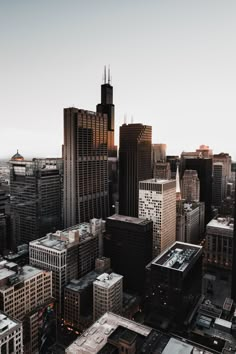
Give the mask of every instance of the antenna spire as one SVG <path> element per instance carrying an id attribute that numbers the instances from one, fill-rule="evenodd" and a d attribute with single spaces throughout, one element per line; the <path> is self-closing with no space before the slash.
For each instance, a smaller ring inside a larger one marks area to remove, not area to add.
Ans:
<path id="1" fill-rule="evenodd" d="M 109 85 L 111 81 L 110 72 L 110 64 L 108 67 L 108 83 Z"/>
<path id="2" fill-rule="evenodd" d="M 106 64 L 104 67 L 104 84 L 106 84 Z"/>

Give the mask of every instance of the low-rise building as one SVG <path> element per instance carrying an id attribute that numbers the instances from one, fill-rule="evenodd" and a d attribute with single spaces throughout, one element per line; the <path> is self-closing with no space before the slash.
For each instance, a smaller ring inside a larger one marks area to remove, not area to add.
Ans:
<path id="1" fill-rule="evenodd" d="M 0 353 L 11 354 L 11 353 L 18 354 L 22 354 L 23 352 L 23 339 L 22 324 L 21 322 L 10 317 L 3 312 L 0 312 Z"/>

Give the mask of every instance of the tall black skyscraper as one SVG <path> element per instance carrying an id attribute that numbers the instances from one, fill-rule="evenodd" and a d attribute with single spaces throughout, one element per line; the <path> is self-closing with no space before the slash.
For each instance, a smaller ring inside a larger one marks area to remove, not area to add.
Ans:
<path id="1" fill-rule="evenodd" d="M 205 224 L 206 224 L 211 220 L 212 216 L 211 208 L 212 200 L 212 158 L 196 157 L 191 158 L 185 157 L 187 158 L 182 158 L 181 166 L 182 174 L 183 176 L 184 171 L 187 170 L 196 170 L 198 174 L 198 177 L 200 181 L 200 201 L 205 203 Z"/>
<path id="2" fill-rule="evenodd" d="M 152 127 L 150 126 L 139 124 L 123 124 L 120 128 L 120 139 L 119 162 L 119 214 L 137 217 L 138 215 L 138 203 L 139 181 L 150 179 L 152 176 L 151 160 L 152 144 Z"/>
<path id="3" fill-rule="evenodd" d="M 107 79 L 106 66 L 104 69 L 104 82 L 101 86 L 101 103 L 97 105 L 97 113 L 107 114 L 107 133 L 108 139 L 107 137 L 108 151 L 108 168 L 109 202 L 109 206 L 110 210 L 109 215 L 114 214 L 114 205 L 118 198 L 118 169 L 117 148 L 114 144 L 115 115 L 115 107 L 113 103 L 113 88 L 111 85 L 110 69 L 108 69 L 108 77 Z"/>
<path id="4" fill-rule="evenodd" d="M 29 242 L 43 236 L 50 231 L 55 231 L 62 228 L 62 194 L 63 176 L 62 159 L 40 159 L 26 160 L 18 153 L 12 157 L 10 164 L 10 183 L 11 203 L 10 201 L 11 216 L 13 220 L 13 232 L 16 245 Z"/>

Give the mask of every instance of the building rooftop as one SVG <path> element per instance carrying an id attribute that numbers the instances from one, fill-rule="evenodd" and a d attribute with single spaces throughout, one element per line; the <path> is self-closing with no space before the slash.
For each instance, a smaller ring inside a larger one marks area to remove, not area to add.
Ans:
<path id="1" fill-rule="evenodd" d="M 107 312 L 68 347 L 65 352 L 66 354 L 83 353 L 96 353 L 103 348 L 103 347 L 107 342 L 110 335 L 120 326 L 124 327 L 128 329 L 146 337 L 150 333 L 152 329 L 148 327 L 117 315 L 110 312 Z"/>
<path id="2" fill-rule="evenodd" d="M 98 274 L 96 271 L 92 271 L 90 272 L 81 278 L 79 279 L 74 279 L 64 288 L 70 290 L 77 292 L 81 292 L 85 289 L 90 285 L 92 285 L 95 280 L 97 279 Z"/>
<path id="3" fill-rule="evenodd" d="M 181 242 L 175 242 L 171 247 L 166 250 L 152 261 L 151 264 L 167 268 L 175 269 L 174 270 L 183 272 L 189 267 L 192 262 L 193 258 L 199 258 L 202 252 L 202 246 L 199 246 Z"/>
<path id="4" fill-rule="evenodd" d="M 0 312 L 0 339 L 3 336 L 5 336 L 7 332 L 19 324 L 21 322 L 14 320 L 4 313 L 2 312 Z"/>
<path id="5" fill-rule="evenodd" d="M 168 184 L 172 183 L 172 184 L 176 183 L 176 181 L 172 179 L 171 180 L 165 179 L 151 178 L 153 179 L 149 179 L 140 181 L 140 183 L 144 183 L 159 184 Z"/>
<path id="6" fill-rule="evenodd" d="M 139 218 L 128 216 L 126 216 L 118 214 L 115 214 L 111 216 L 106 219 L 111 220 L 112 220 L 124 222 L 140 225 L 145 225 L 150 223 L 152 221 L 148 220 Z"/>
<path id="7" fill-rule="evenodd" d="M 99 274 L 93 284 L 103 288 L 109 288 L 114 285 L 117 281 L 120 281 L 123 277 L 124 276 L 115 273 L 107 274 L 109 273 L 104 273 L 100 275 Z"/>
<path id="8" fill-rule="evenodd" d="M 43 237 L 36 240 L 30 242 L 30 246 L 38 246 L 44 248 L 54 249 L 57 251 L 63 251 L 67 248 L 76 243 L 79 243 L 85 241 L 94 237 L 90 231 L 90 224 L 88 223 L 81 223 L 61 231 L 59 230 L 54 233 L 50 233 Z"/>
<path id="9" fill-rule="evenodd" d="M 232 230 L 233 233 L 234 223 L 234 219 L 229 217 L 218 217 L 213 219 L 207 224 L 207 228 L 210 227 L 219 228 L 223 229 Z"/>

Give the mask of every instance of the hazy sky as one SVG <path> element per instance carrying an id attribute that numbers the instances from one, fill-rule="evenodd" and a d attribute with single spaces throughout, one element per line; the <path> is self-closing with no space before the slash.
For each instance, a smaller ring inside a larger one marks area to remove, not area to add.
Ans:
<path id="1" fill-rule="evenodd" d="M 96 110 L 96 104 L 100 102 L 100 88 L 104 64 L 110 64 L 116 111 L 116 143 L 118 143 L 118 132 L 126 113 L 128 122 L 132 121 L 153 125 L 153 143 L 166 143 L 168 154 L 180 154 L 183 150 L 192 151 L 201 144 L 209 145 L 215 153 L 223 151 L 228 152 L 236 159 L 236 42 L 236 0 L 82 0 L 0 0 L 0 157 L 9 157 L 14 154 L 17 148 L 25 156 L 60 156 L 63 139 L 63 108 L 73 106 L 90 110 Z"/>

